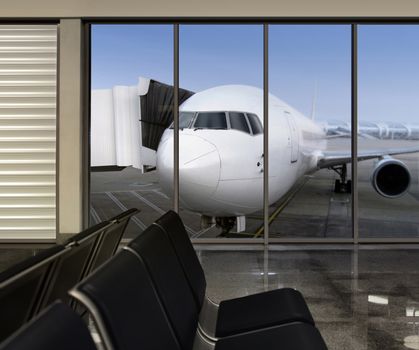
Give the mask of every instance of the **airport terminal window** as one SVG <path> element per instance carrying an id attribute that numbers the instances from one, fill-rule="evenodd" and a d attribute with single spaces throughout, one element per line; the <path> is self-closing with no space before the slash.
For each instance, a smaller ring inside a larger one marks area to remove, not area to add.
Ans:
<path id="1" fill-rule="evenodd" d="M 90 225 L 110 218 L 129 208 L 138 208 L 142 211 L 131 219 L 125 233 L 125 238 L 130 238 L 142 231 L 159 217 L 161 213 L 173 208 L 173 130 L 166 130 L 173 121 L 173 25 L 139 24 L 92 24 L 91 29 L 91 89 L 90 163 L 91 167 L 90 180 Z M 188 127 L 194 113 L 180 113 L 180 127 Z M 191 95 L 192 91 L 180 90 L 179 95 L 180 102 Z M 157 152 L 164 154 L 164 161 L 158 162 Z"/>
<path id="2" fill-rule="evenodd" d="M 249 114 L 248 112 L 247 116 L 253 133 L 253 135 L 262 134 L 263 132 L 263 128 L 261 123 L 258 117 L 254 114 Z"/>
<path id="3" fill-rule="evenodd" d="M 214 112 L 216 113 L 210 112 L 212 113 L 206 112 L 202 112 L 197 115 L 194 125 L 194 128 L 213 129 L 227 129 L 227 125 L 226 116 L 224 112 Z"/>
<path id="4" fill-rule="evenodd" d="M 242 131 L 246 133 L 250 134 L 249 126 L 248 125 L 244 114 L 243 113 L 233 112 L 229 112 L 229 117 L 231 129 Z"/>
<path id="5" fill-rule="evenodd" d="M 358 230 L 360 238 L 417 238 L 419 221 L 419 176 L 419 137 L 410 131 L 418 127 L 419 106 L 417 102 L 419 94 L 419 47 L 417 39 L 419 35 L 419 25 L 358 25 L 358 82 L 358 119 L 358 156 L 368 153 L 390 152 L 392 150 L 403 149 L 408 152 L 390 155 L 380 159 L 363 160 L 358 162 L 359 216 Z"/>
<path id="6" fill-rule="evenodd" d="M 352 239 L 352 207 L 351 180 L 357 181 L 359 202 L 358 229 L 360 238 L 417 238 L 419 185 L 419 171 L 418 132 L 417 113 L 419 46 L 415 43 L 419 33 L 418 25 L 358 25 L 358 154 L 385 149 L 411 149 L 409 153 L 358 161 L 358 179 L 351 179 L 351 163 L 338 164 L 333 170 L 317 162 L 312 172 L 302 174 L 295 169 L 306 165 L 304 158 L 307 146 L 341 155 L 347 162 L 351 157 L 351 24 L 269 25 L 269 100 L 269 235 L 274 243 L 276 238 L 317 239 L 327 238 Z M 180 29 L 179 63 L 180 107 L 179 116 L 179 129 L 184 130 L 179 136 L 179 211 L 191 238 L 261 238 L 264 233 L 263 217 L 264 130 L 262 109 L 253 106 L 263 106 L 263 27 L 259 25 L 211 25 L 181 24 Z M 140 207 L 142 211 L 132 222 L 129 234 L 145 227 L 173 204 L 173 173 L 174 159 L 173 127 L 173 25 L 93 25 L 92 30 L 91 223 L 97 222 L 115 215 L 126 207 Z M 386 175 L 381 169 L 401 171 L 404 165 L 410 174 L 401 185 L 380 180 Z M 195 133 L 193 129 L 232 129 L 259 137 L 234 137 L 234 146 L 228 133 Z M 213 152 L 215 142 L 220 142 L 220 150 L 232 148 L 240 151 L 221 163 L 217 152 Z M 237 167 L 248 171 L 237 180 Z M 202 98 L 206 93 L 209 101 L 203 108 Z M 288 113 L 284 113 L 284 104 L 291 106 Z M 232 181 L 218 181 L 224 179 L 230 176 Z M 246 208 L 238 214 L 236 208 Z M 220 213 L 221 202 L 226 204 Z"/>
<path id="7" fill-rule="evenodd" d="M 329 131 L 322 126 L 329 120 L 338 120 L 340 124 L 350 124 L 351 116 L 351 25 L 331 25 L 317 24 L 315 25 L 271 25 L 269 29 L 269 152 L 269 190 L 272 197 L 269 208 L 270 221 L 269 236 L 272 240 L 287 237 L 317 239 L 330 238 L 337 239 L 352 239 L 352 223 L 350 183 L 350 164 L 340 164 L 336 168 L 336 172 L 327 167 L 317 168 L 317 162 L 311 165 L 304 159 L 306 152 L 310 153 L 322 150 L 351 158 L 351 129 L 338 132 L 338 137 L 328 137 Z"/>
<path id="8" fill-rule="evenodd" d="M 251 127 L 246 118 L 246 112 L 257 111 L 263 104 L 263 26 L 251 24 L 181 24 L 179 30 L 179 86 L 196 93 L 179 110 L 198 111 L 190 129 L 179 134 L 179 212 L 192 239 L 254 239 L 256 233 L 263 224 L 263 173 L 262 169 L 263 136 L 251 137 Z M 198 132 L 201 128 L 215 131 L 213 132 Z M 217 129 L 231 130 L 226 132 Z"/>

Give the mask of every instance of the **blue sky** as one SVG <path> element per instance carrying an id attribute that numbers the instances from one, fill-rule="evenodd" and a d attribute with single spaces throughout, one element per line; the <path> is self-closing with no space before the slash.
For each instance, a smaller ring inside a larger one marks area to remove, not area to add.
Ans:
<path id="1" fill-rule="evenodd" d="M 358 36 L 359 67 L 358 71 L 359 89 L 359 117 L 368 120 L 383 120 L 412 122 L 419 125 L 419 26 L 415 25 L 371 26 L 360 26 Z"/>
<path id="2" fill-rule="evenodd" d="M 350 25 L 271 25 L 270 30 L 269 62 L 270 74 L 270 91 L 305 114 L 310 116 L 313 97 L 317 89 L 316 120 L 350 120 L 351 71 L 350 52 Z M 359 119 L 363 120 L 419 122 L 419 26 L 372 26 L 359 26 L 359 69 Z M 195 91 L 223 84 L 247 84 L 262 87 L 262 25 L 182 25 L 180 31 L 180 86 Z M 173 77 L 173 34 L 171 25 L 94 25 L 92 31 L 92 89 L 109 88 L 115 85 L 134 85 L 140 75 L 171 84 Z"/>

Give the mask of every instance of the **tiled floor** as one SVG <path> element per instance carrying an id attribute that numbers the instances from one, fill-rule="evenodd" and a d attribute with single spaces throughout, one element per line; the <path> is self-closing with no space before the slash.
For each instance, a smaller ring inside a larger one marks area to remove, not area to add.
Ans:
<path id="1" fill-rule="evenodd" d="M 285 250 L 257 251 L 238 251 L 198 250 L 207 278 L 209 296 L 215 301 L 236 297 L 271 289 L 285 287 L 292 287 L 301 291 L 305 297 L 318 327 L 326 341 L 330 350 L 374 350 L 419 349 L 419 249 L 367 249 L 321 250 L 315 249 L 301 250 L 297 247 L 285 247 Z M 43 248 L 39 245 L 28 246 L 10 245 L 0 245 L 0 271 Z"/>
<path id="2" fill-rule="evenodd" d="M 308 251 L 252 251 L 200 251 L 199 254 L 207 276 L 209 296 L 215 301 L 282 287 L 293 287 L 301 291 L 305 297 L 323 337 L 331 350 L 374 350 L 419 349 L 419 250 L 312 250 Z"/>

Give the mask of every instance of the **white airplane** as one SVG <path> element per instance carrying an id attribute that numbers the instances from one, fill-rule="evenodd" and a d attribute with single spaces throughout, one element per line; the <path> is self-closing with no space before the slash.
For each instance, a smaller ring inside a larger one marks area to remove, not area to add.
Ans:
<path id="1" fill-rule="evenodd" d="M 257 211 L 263 209 L 263 176 L 264 166 L 263 143 L 263 90 L 254 87 L 239 85 L 227 85 L 212 88 L 195 94 L 185 101 L 180 107 L 179 128 L 179 173 L 180 203 L 184 208 L 201 214 L 205 217 L 216 218 L 217 223 L 226 233 L 232 228 L 236 219 Z M 327 138 L 323 129 L 314 122 L 270 93 L 269 98 L 269 204 L 274 203 L 287 193 L 302 176 L 326 168 L 336 171 L 341 178 L 335 182 L 335 191 L 350 192 L 351 184 L 346 178 L 346 165 L 351 162 L 351 151 L 339 152 L 327 150 Z M 374 188 L 381 196 L 392 198 L 400 196 L 408 190 L 411 176 L 405 164 L 390 155 L 419 152 L 418 147 L 377 150 L 359 151 L 358 160 L 379 159 L 370 177 Z M 157 169 L 163 190 L 170 194 L 173 190 L 173 127 L 164 130 L 157 152 Z M 245 227 L 241 224 L 241 231 Z"/>

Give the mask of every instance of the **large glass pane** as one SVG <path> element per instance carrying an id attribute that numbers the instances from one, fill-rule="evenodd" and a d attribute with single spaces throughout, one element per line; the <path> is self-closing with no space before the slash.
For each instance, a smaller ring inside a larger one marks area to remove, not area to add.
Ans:
<path id="1" fill-rule="evenodd" d="M 262 90 L 263 64 L 263 31 L 261 25 L 182 25 L 180 29 L 180 87 L 194 94 L 180 106 L 181 113 L 195 113 L 195 119 L 192 125 L 180 130 L 180 170 L 180 213 L 192 238 L 214 238 L 218 237 L 239 238 L 252 238 L 263 224 L 263 136 L 261 122 L 263 118 L 263 94 Z M 249 113 L 253 119 L 249 121 Z"/>
<path id="2" fill-rule="evenodd" d="M 128 208 L 137 207 L 142 211 L 130 221 L 125 237 L 131 237 L 149 225 L 163 213 L 172 207 L 172 192 L 162 188 L 161 182 L 173 182 L 173 171 L 160 173 L 157 164 L 157 149 L 165 150 L 161 164 L 173 163 L 173 140 L 161 135 L 171 124 L 173 120 L 172 106 L 173 102 L 173 25 L 92 25 L 91 73 L 91 204 L 90 213 L 91 224 L 111 217 Z M 184 116 L 187 124 L 188 117 Z"/>
<path id="3" fill-rule="evenodd" d="M 270 238 L 352 238 L 351 217 L 350 171 L 351 153 L 351 27 L 347 25 L 271 25 L 269 29 L 269 88 L 270 92 L 269 105 L 269 146 Z"/>
<path id="4" fill-rule="evenodd" d="M 418 102 L 419 88 L 419 25 L 363 25 L 358 27 L 358 67 L 359 93 L 358 156 L 366 159 L 358 162 L 359 212 L 359 231 L 361 237 L 376 238 L 419 238 L 418 224 L 419 200 L 418 171 L 419 147 L 419 106 Z"/>

